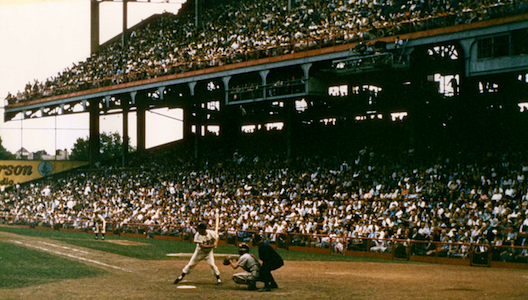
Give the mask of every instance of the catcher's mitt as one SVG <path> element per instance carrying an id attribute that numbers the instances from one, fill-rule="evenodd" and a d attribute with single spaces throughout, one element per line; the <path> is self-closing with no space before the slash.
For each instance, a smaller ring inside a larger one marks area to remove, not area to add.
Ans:
<path id="1" fill-rule="evenodd" d="M 223 265 L 230 265 L 231 257 L 229 254 L 228 256 L 227 256 L 224 258 Z"/>
<path id="2" fill-rule="evenodd" d="M 230 265 L 231 257 L 229 254 L 228 256 L 227 256 L 224 258 L 223 265 Z"/>

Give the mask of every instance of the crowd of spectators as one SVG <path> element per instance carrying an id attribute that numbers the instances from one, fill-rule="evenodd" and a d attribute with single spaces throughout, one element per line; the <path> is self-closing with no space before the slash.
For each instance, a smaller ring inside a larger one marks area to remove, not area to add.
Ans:
<path id="1" fill-rule="evenodd" d="M 426 255 L 438 255 L 452 257 L 467 257 L 469 243 L 495 246 L 508 245 L 525 246 L 528 228 L 528 157 L 526 152 L 512 152 L 505 154 L 489 154 L 484 156 L 440 158 L 429 161 L 416 161 L 408 157 L 404 159 L 379 154 L 370 149 L 362 149 L 358 154 L 345 157 L 328 157 L 318 156 L 289 159 L 242 156 L 238 153 L 229 159 L 211 160 L 200 163 L 168 156 L 153 160 L 136 169 L 105 168 L 99 171 L 74 173 L 65 177 L 18 186 L 2 192 L 0 199 L 0 212 L 20 219 L 36 217 L 57 224 L 68 223 L 77 226 L 93 217 L 94 207 L 102 207 L 107 220 L 121 226 L 136 223 L 157 227 L 160 234 L 170 234 L 173 227 L 192 227 L 203 221 L 214 227 L 215 214 L 220 214 L 220 228 L 228 232 L 245 231 L 261 232 L 270 235 L 278 244 L 282 234 L 300 234 L 291 241 L 292 245 L 306 245 L 314 247 L 330 247 L 341 253 L 346 244 L 350 250 L 359 250 L 366 245 L 361 238 L 372 238 L 371 251 L 388 251 L 388 239 L 435 241 L 449 243 L 439 247 L 419 243 L 412 251 Z M 526 260 L 526 251 L 509 253 L 504 249 L 494 254 L 497 260 L 516 261 Z"/>
<path id="2" fill-rule="evenodd" d="M 272 1 L 224 0 L 220 1 L 204 1 L 200 28 L 196 28 L 192 6 L 195 1 L 188 1 L 177 15 L 166 13 L 130 33 L 129 42 L 124 50 L 118 41 L 105 46 L 100 52 L 64 70 L 42 82 L 36 80 L 27 84 L 24 90 L 14 95 L 9 93 L 6 98 L 8 105 L 23 101 L 144 79 L 247 60 L 296 52 L 343 43 L 351 43 L 443 26 L 462 24 L 525 12 L 525 4 L 522 0 L 516 1 L 464 0 L 440 1 L 392 0 L 371 1 L 339 0 L 320 1 L 316 0 L 289 0 Z"/>

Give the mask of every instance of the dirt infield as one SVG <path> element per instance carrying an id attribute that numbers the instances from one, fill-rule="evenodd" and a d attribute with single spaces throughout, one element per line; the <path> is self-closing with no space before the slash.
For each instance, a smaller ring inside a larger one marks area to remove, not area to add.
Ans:
<path id="1" fill-rule="evenodd" d="M 126 240 L 106 240 L 106 242 L 108 242 L 121 245 L 128 246 L 150 246 L 150 244 Z"/>
<path id="2" fill-rule="evenodd" d="M 413 263 L 313 262 L 295 262 L 287 261 L 284 267 L 274 272 L 279 288 L 271 292 L 262 293 L 243 290 L 243 286 L 234 284 L 230 279 L 235 270 L 222 266 L 219 259 L 217 263 L 222 272 L 223 285 L 218 287 L 206 263 L 202 262 L 179 284 L 192 288 L 180 289 L 172 283 L 187 260 L 150 261 L 134 259 L 113 254 L 75 246 L 54 240 L 24 236 L 0 232 L 0 240 L 55 254 L 62 257 L 67 252 L 73 254 L 66 259 L 72 259 L 107 270 L 109 274 L 95 278 L 69 280 L 17 289 L 0 289 L 0 299 L 198 299 L 374 299 L 528 299 L 528 271 L 515 269 L 485 268 Z"/>

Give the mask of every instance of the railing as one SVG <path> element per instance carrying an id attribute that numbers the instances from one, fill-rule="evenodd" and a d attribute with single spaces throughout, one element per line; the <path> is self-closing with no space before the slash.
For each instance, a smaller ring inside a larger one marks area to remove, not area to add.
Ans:
<path id="1" fill-rule="evenodd" d="M 54 83 L 43 91 L 25 93 L 20 96 L 12 96 L 5 99 L 6 107 L 20 102 L 92 89 L 175 74 L 201 70 L 208 68 L 279 56 L 347 44 L 353 44 L 379 38 L 402 35 L 452 26 L 461 25 L 524 14 L 528 8 L 528 2 L 522 1 L 512 1 L 507 4 L 497 3 L 487 6 L 482 6 L 477 9 L 445 13 L 434 16 L 429 16 L 419 19 L 401 19 L 393 20 L 388 26 L 381 26 L 359 30 L 352 30 L 336 35 L 328 35 L 315 39 L 310 38 L 293 41 L 289 44 L 242 53 L 238 53 L 209 60 L 202 60 L 186 62 L 178 62 L 154 68 L 136 70 L 125 75 L 111 76 L 97 80 L 82 80 L 76 79 L 74 84 Z"/>
<path id="2" fill-rule="evenodd" d="M 497 246 L 486 244 L 424 241 L 412 240 L 368 238 L 364 237 L 347 237 L 331 235 L 313 234 L 278 233 L 264 233 L 263 238 L 271 240 L 271 244 L 275 248 L 293 251 L 323 253 L 339 255 L 361 256 L 387 259 L 416 261 L 447 264 L 518 268 L 528 268 L 528 246 L 502 245 Z M 192 242 L 196 230 L 192 227 L 186 227 L 175 225 L 166 225 L 131 223 L 121 224 L 108 222 L 106 226 L 106 234 L 113 235 Z M 0 224 L 4 224 L 42 230 L 73 231 L 78 232 L 93 233 L 94 224 L 91 220 L 53 221 L 48 219 L 31 217 L 19 217 L 0 213 Z M 258 232 L 219 228 L 219 244 L 228 245 L 237 245 L 241 242 L 251 243 L 253 235 Z"/>
<path id="3" fill-rule="evenodd" d="M 409 55 L 398 55 L 394 53 L 386 52 L 384 53 L 373 54 L 363 55 L 354 55 L 349 57 L 345 59 L 337 60 L 332 62 L 332 66 L 336 72 L 357 72 L 367 70 L 387 68 L 398 68 L 409 67 Z"/>
<path id="4" fill-rule="evenodd" d="M 306 92 L 306 84 L 304 79 L 295 79 L 293 80 L 279 81 L 274 83 L 265 85 L 259 84 L 249 86 L 239 87 L 234 87 L 227 90 L 228 96 L 228 100 L 231 102 L 259 99 L 264 98 L 268 98 L 280 96 L 284 96 L 302 93 Z"/>

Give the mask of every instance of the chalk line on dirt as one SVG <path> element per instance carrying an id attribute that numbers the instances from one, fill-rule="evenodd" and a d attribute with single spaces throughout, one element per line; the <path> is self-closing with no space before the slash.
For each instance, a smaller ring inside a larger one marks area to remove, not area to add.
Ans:
<path id="1" fill-rule="evenodd" d="M 107 267 L 113 268 L 122 271 L 133 273 L 133 271 L 116 266 L 107 264 L 102 262 L 91 259 L 86 258 L 70 254 L 61 252 L 46 248 L 29 244 L 14 240 L 9 240 L 10 242 L 21 245 L 31 248 L 33 248 L 52 253 L 65 256 L 83 261 L 89 262 Z"/>
<path id="2" fill-rule="evenodd" d="M 70 247 L 62 246 L 46 242 L 42 241 L 40 241 L 38 242 L 46 245 L 55 247 L 64 249 L 73 251 L 78 252 L 85 254 L 90 254 L 89 252 L 72 248 Z"/>

